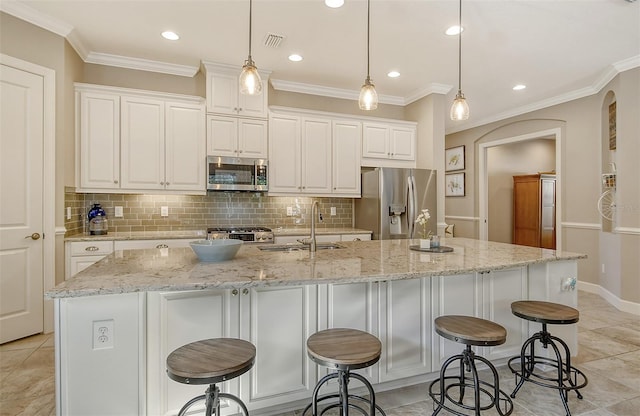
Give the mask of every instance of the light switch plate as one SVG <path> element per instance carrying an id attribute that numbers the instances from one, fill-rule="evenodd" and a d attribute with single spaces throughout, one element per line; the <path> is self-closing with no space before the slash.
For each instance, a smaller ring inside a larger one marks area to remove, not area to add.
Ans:
<path id="1" fill-rule="evenodd" d="M 286 211 L 286 215 L 288 216 L 292 216 L 293 214 L 293 208 L 291 206 L 287 206 Z"/>
<path id="2" fill-rule="evenodd" d="M 161 217 L 167 217 L 169 214 L 168 206 L 161 206 Z"/>
<path id="3" fill-rule="evenodd" d="M 123 207 L 121 206 L 115 206 L 115 210 L 114 215 L 116 217 L 123 217 Z"/>
<path id="4" fill-rule="evenodd" d="M 337 214 L 336 207 L 330 207 L 330 215 L 332 216 L 336 216 Z"/>

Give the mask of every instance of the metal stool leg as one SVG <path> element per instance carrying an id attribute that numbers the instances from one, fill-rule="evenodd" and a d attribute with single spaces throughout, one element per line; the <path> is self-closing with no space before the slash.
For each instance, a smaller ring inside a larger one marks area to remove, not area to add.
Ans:
<path id="1" fill-rule="evenodd" d="M 241 409 L 244 415 L 245 416 L 249 416 L 249 414 L 245 404 L 237 396 L 227 393 L 221 393 L 219 389 L 215 384 L 210 384 L 204 395 L 198 396 L 188 401 L 181 409 L 178 414 L 178 416 L 185 416 L 190 407 L 196 403 L 203 400 L 205 401 L 205 416 L 220 415 L 220 398 L 235 402 Z"/>

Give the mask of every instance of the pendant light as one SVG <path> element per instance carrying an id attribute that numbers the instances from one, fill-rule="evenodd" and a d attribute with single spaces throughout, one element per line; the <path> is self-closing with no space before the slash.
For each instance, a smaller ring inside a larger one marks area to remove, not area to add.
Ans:
<path id="1" fill-rule="evenodd" d="M 458 46 L 458 91 L 457 93 L 450 111 L 450 119 L 456 121 L 467 120 L 469 117 L 469 108 L 461 88 L 461 47 L 462 25 L 461 21 L 462 17 L 462 0 L 459 0 L 459 31 L 458 35 L 459 39 Z"/>
<path id="2" fill-rule="evenodd" d="M 370 43 L 370 0 L 367 0 L 367 76 L 360 92 L 359 99 L 359 108 L 362 110 L 376 110 L 378 103 L 378 96 L 374 85 L 371 81 L 370 74 L 370 59 L 369 55 Z"/>
<path id="3" fill-rule="evenodd" d="M 247 60 L 245 60 L 239 80 L 240 90 L 241 94 L 254 95 L 259 95 L 262 91 L 262 82 L 256 66 L 252 59 L 251 52 L 252 24 L 252 0 L 250 0 L 249 21 L 249 51 Z"/>

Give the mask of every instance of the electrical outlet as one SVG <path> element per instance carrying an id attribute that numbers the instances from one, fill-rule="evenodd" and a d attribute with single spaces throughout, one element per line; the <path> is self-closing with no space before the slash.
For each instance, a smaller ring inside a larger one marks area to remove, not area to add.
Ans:
<path id="1" fill-rule="evenodd" d="M 288 216 L 292 216 L 293 214 L 293 208 L 291 206 L 287 206 L 286 211 L 286 215 Z"/>
<path id="2" fill-rule="evenodd" d="M 106 349 L 110 349 L 114 348 L 114 320 L 104 320 L 100 321 L 93 321 L 93 350 Z"/>
<path id="3" fill-rule="evenodd" d="M 66 219 L 69 220 L 71 219 L 71 207 L 66 207 Z"/>
<path id="4" fill-rule="evenodd" d="M 161 206 L 161 217 L 167 217 L 169 215 L 169 211 L 168 206 Z"/>
<path id="5" fill-rule="evenodd" d="M 336 216 L 337 214 L 337 212 L 336 207 L 330 207 L 330 215 L 332 216 Z"/>
<path id="6" fill-rule="evenodd" d="M 114 215 L 116 217 L 123 217 L 123 207 L 121 206 L 115 206 Z"/>

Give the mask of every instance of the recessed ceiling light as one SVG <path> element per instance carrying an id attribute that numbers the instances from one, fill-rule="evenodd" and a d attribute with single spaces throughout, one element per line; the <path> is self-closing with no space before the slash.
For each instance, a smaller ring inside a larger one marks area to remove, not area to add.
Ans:
<path id="1" fill-rule="evenodd" d="M 516 91 L 522 90 L 526 88 L 526 85 L 520 84 L 513 86 L 513 90 Z"/>
<path id="2" fill-rule="evenodd" d="M 170 31 L 166 31 L 161 34 L 165 39 L 172 40 L 177 40 L 180 38 L 179 35 L 174 32 Z"/>
<path id="3" fill-rule="evenodd" d="M 386 75 L 391 78 L 396 78 L 400 76 L 400 73 L 397 71 L 391 71 Z"/>
<path id="4" fill-rule="evenodd" d="M 295 54 L 291 54 L 288 58 L 289 60 L 294 62 L 298 62 L 303 60 L 303 57 L 301 55 Z"/>
<path id="5" fill-rule="evenodd" d="M 343 6 L 344 4 L 344 0 L 325 0 L 326 7 L 327 6 L 331 8 L 338 8 Z"/>
<path id="6" fill-rule="evenodd" d="M 452 36 L 457 35 L 462 31 L 464 31 L 464 28 L 461 29 L 460 26 L 456 25 L 449 27 L 445 32 L 446 35 Z"/>

